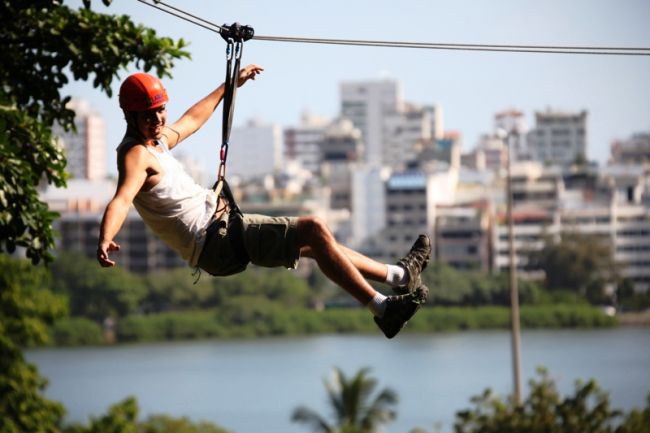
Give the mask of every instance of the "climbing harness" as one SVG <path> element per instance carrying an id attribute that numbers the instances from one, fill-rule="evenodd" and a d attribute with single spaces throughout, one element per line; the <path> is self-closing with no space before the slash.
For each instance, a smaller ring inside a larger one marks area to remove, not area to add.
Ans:
<path id="1" fill-rule="evenodd" d="M 227 44 L 226 51 L 226 76 L 224 84 L 225 88 L 223 103 L 222 136 L 222 142 L 219 154 L 220 158 L 216 181 L 213 187 L 215 194 L 225 198 L 226 206 L 230 209 L 227 226 L 228 233 L 234 253 L 242 263 L 248 263 L 250 259 L 244 246 L 243 229 L 243 214 L 238 206 L 225 177 L 230 135 L 232 124 L 241 57 L 243 49 L 243 42 L 252 38 L 254 34 L 253 28 L 235 23 L 229 26 L 224 24 L 219 32 Z M 225 211 L 225 207 L 215 212 Z M 209 231 L 214 228 L 210 226 Z"/>

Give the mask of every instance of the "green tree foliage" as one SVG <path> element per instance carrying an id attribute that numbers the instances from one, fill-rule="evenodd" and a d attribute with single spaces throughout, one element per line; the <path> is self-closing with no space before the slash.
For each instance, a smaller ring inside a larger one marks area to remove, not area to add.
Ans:
<path id="1" fill-rule="evenodd" d="M 51 328 L 51 338 L 57 346 L 97 345 L 103 343 L 102 328 L 98 323 L 89 319 L 80 317 L 74 318 L 66 318 L 56 321 Z"/>
<path id="2" fill-rule="evenodd" d="M 554 382 L 545 370 L 540 370 L 540 380 L 530 380 L 530 393 L 519 407 L 510 400 L 504 401 L 488 389 L 483 394 L 472 398 L 473 408 L 458 412 L 454 428 L 455 433 L 514 433 L 518 432 L 539 433 L 622 433 L 633 432 L 642 433 L 650 431 L 650 404 L 644 411 L 634 410 L 621 421 L 622 411 L 611 409 L 608 394 L 601 389 L 593 379 L 587 382 L 577 381 L 573 395 L 562 397 L 559 393 Z"/>
<path id="3" fill-rule="evenodd" d="M 623 423 L 616 431 L 615 433 L 650 433 L 650 394 L 646 401 L 646 407 L 642 409 L 634 409 L 627 414 Z"/>
<path id="4" fill-rule="evenodd" d="M 88 426 L 83 426 L 78 424 L 70 426 L 64 429 L 63 433 L 138 433 L 137 427 L 138 405 L 134 398 L 130 397 L 110 407 L 107 414 L 96 418 L 92 418 Z"/>
<path id="5" fill-rule="evenodd" d="M 15 1 L 0 0 L 0 41 L 3 51 L 0 69 L 0 251 L 13 252 L 16 247 L 25 247 L 27 256 L 35 263 L 52 258 L 48 251 L 55 245 L 51 224 L 56 216 L 38 197 L 37 185 L 43 180 L 58 187 L 65 186 L 65 159 L 62 151 L 51 136 L 52 125 L 58 124 L 68 131 L 73 129 L 74 112 L 65 108 L 70 97 L 61 94 L 61 90 L 68 83 L 70 75 L 75 80 L 92 80 L 94 86 L 111 97 L 111 84 L 121 70 L 134 62 L 139 69 L 148 70 L 154 69 L 159 76 L 169 75 L 174 59 L 190 56 L 183 48 L 187 45 L 182 39 L 176 42 L 169 38 L 158 37 L 155 31 L 133 23 L 128 16 L 114 16 L 96 13 L 90 9 L 90 0 L 84 0 L 85 7 L 77 10 L 63 5 L 63 1 L 47 0 Z M 102 0 L 107 6 L 111 0 Z"/>
<path id="6" fill-rule="evenodd" d="M 224 336 L 229 336 L 224 328 L 220 325 L 212 312 L 193 311 L 191 312 L 172 312 L 144 315 L 131 315 L 117 322 L 117 337 L 120 342 L 143 341 L 184 340 L 212 338 Z"/>
<path id="7" fill-rule="evenodd" d="M 434 305 L 454 306 L 505 305 L 510 305 L 510 295 L 508 278 L 506 272 L 493 275 L 478 271 L 461 271 L 440 262 L 435 262 L 430 264 L 424 272 L 422 277 L 425 284 L 430 288 L 429 297 L 429 304 Z M 539 285 L 533 281 L 519 280 L 519 287 L 520 303 L 525 304 L 537 304 L 548 303 L 550 300 Z"/>
<path id="8" fill-rule="evenodd" d="M 187 417 L 176 418 L 166 415 L 152 415 L 145 421 L 139 424 L 138 429 L 138 433 L 228 433 L 225 429 L 209 422 L 191 422 Z"/>
<path id="9" fill-rule="evenodd" d="M 35 366 L 27 362 L 22 353 L 22 347 L 46 343 L 48 336 L 48 324 L 65 314 L 65 302 L 44 289 L 47 285 L 48 275 L 44 269 L 31 266 L 28 262 L 15 260 L 0 253 L 0 415 L 0 431 L 8 433 L 37 432 L 58 432 L 58 426 L 64 414 L 64 409 L 62 405 L 44 398 L 41 393 L 47 383 L 46 379 L 39 375 Z"/>
<path id="10" fill-rule="evenodd" d="M 305 279 L 285 270 L 250 267 L 246 272 L 224 278 L 211 278 L 204 275 L 196 280 L 190 277 L 190 270 L 182 268 L 150 274 L 145 277 L 146 294 L 141 303 L 142 309 L 147 312 L 161 312 L 173 310 L 203 309 L 221 306 L 229 300 L 241 296 L 258 298 L 260 302 L 267 300 L 279 303 L 287 307 L 307 305 L 315 295 Z"/>
<path id="11" fill-rule="evenodd" d="M 134 398 L 130 397 L 111 406 L 107 414 L 90 420 L 88 425 L 75 424 L 65 428 L 62 433 L 227 433 L 224 429 L 212 423 L 206 422 L 193 422 L 186 418 L 176 418 L 166 415 L 151 415 L 144 421 L 137 421 L 139 409 L 137 402 Z"/>
<path id="12" fill-rule="evenodd" d="M 141 278 L 119 267 L 108 269 L 99 268 L 95 261 L 84 256 L 79 253 L 66 253 L 57 257 L 51 264 L 52 280 L 52 287 L 55 292 L 66 295 L 69 301 L 70 312 L 72 316 L 83 316 L 101 322 L 107 317 L 121 317 L 137 311 L 145 294 L 145 286 Z"/>
<path id="13" fill-rule="evenodd" d="M 209 307 L 215 305 L 215 289 L 210 278 L 200 278 L 196 282 L 191 276 L 192 271 L 188 268 L 178 268 L 170 270 L 151 273 L 144 277 L 146 288 L 146 295 L 142 301 L 143 310 L 149 312 L 158 312 L 183 309 L 195 309 Z"/>
<path id="14" fill-rule="evenodd" d="M 314 432 L 331 433 L 373 433 L 379 431 L 383 425 L 394 420 L 398 414 L 395 409 L 398 399 L 397 394 L 390 389 L 384 389 L 373 397 L 378 382 L 368 375 L 369 370 L 365 368 L 358 371 L 353 377 L 349 378 L 340 369 L 335 368 L 332 382 L 325 382 L 329 403 L 335 416 L 332 423 L 308 407 L 299 407 L 294 410 L 292 416 L 292 421 L 302 423 L 311 427 Z"/>
<path id="15" fill-rule="evenodd" d="M 596 236 L 577 232 L 566 232 L 561 234 L 561 239 L 557 241 L 550 237 L 546 240 L 543 250 L 529 254 L 534 267 L 544 270 L 546 277 L 546 285 L 549 290 L 556 290 L 567 289 L 581 294 L 597 304 L 606 301 L 604 294 L 606 284 L 618 282 L 618 268 L 615 261 L 611 245 L 601 238 Z"/>
<path id="16" fill-rule="evenodd" d="M 618 308 L 623 311 L 642 311 L 650 309 L 650 291 L 638 292 L 634 289 L 634 285 L 633 280 L 625 279 L 617 286 L 616 299 Z"/>
<path id="17" fill-rule="evenodd" d="M 293 306 L 306 306 L 314 294 L 305 280 L 292 273 L 282 269 L 274 269 L 251 267 L 245 272 L 226 278 L 217 278 L 212 280 L 215 297 L 215 305 L 220 305 L 228 299 L 240 296 L 259 297 L 278 302 L 288 307 Z"/>

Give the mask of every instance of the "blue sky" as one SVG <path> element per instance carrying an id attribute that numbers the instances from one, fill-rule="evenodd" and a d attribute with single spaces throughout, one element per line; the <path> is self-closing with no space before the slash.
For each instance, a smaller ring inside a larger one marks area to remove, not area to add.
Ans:
<path id="1" fill-rule="evenodd" d="M 494 113 L 513 107 L 524 112 L 532 128 L 534 112 L 549 108 L 565 111 L 589 110 L 589 158 L 605 163 L 612 139 L 625 138 L 635 132 L 650 131 L 650 56 L 586 56 L 554 54 L 491 53 L 297 44 L 251 40 L 244 45 L 243 63 L 259 63 L 267 70 L 256 80 L 239 90 L 234 125 L 240 125 L 252 117 L 283 126 L 297 125 L 302 110 L 333 117 L 339 113 L 339 82 L 391 78 L 401 81 L 405 100 L 419 104 L 439 104 L 443 108 L 445 129 L 462 132 L 464 152 L 473 148 L 480 134 L 492 131 Z M 253 26 L 258 35 L 460 43 L 650 47 L 650 3 L 646 0 L 446 0 L 333 0 L 314 2 L 291 0 L 193 1 L 165 0 L 171 4 L 219 24 L 237 22 Z M 129 15 L 134 21 L 156 29 L 159 35 L 189 40 L 192 60 L 178 62 L 171 79 L 164 80 L 171 99 L 168 107 L 171 120 L 177 118 L 192 104 L 221 83 L 225 73 L 225 42 L 217 35 L 135 1 L 116 1 L 107 9 L 96 0 L 92 8 L 104 13 Z M 116 97 L 119 84 L 116 80 L 111 100 L 87 83 L 70 84 L 66 90 L 70 95 L 87 99 L 106 119 L 109 172 L 115 173 L 114 151 L 125 129 Z M 216 166 L 221 127 L 219 110 L 202 130 L 179 147 L 180 151 L 202 162 L 210 174 Z M 135 69 L 123 72 L 122 79 Z"/>

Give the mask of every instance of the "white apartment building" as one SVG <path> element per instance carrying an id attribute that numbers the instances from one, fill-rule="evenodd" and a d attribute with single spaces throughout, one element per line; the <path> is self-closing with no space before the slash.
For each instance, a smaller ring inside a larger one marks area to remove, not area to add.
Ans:
<path id="1" fill-rule="evenodd" d="M 385 140 L 385 122 L 388 115 L 403 111 L 403 101 L 401 91 L 401 87 L 397 81 L 391 80 L 384 80 L 380 81 L 346 82 L 340 84 L 341 116 L 351 120 L 356 128 L 360 130 L 365 146 L 364 161 L 372 165 L 382 165 L 383 161 L 383 151 Z"/>
<path id="2" fill-rule="evenodd" d="M 500 129 L 508 133 L 507 142 L 504 142 L 504 147 L 510 146 L 513 161 L 524 161 L 532 159 L 528 147 L 527 139 L 529 130 L 524 113 L 518 110 L 510 109 L 495 114 L 494 121 L 495 132 Z"/>
<path id="3" fill-rule="evenodd" d="M 650 217 L 647 206 L 629 205 L 617 207 L 615 213 L 612 218 L 616 261 L 624 265 L 622 272 L 623 276 L 634 281 L 635 290 L 646 291 L 650 290 Z"/>
<path id="4" fill-rule="evenodd" d="M 458 178 L 458 170 L 443 163 L 432 163 L 419 170 L 414 170 L 397 173 L 393 173 L 385 184 L 386 208 L 386 227 L 381 235 L 381 252 L 388 261 L 400 257 L 409 250 L 412 244 L 420 233 L 428 233 L 434 239 L 433 234 L 437 215 L 436 210 L 438 205 L 448 205 L 453 204 Z"/>
<path id="5" fill-rule="evenodd" d="M 245 179 L 261 177 L 272 173 L 281 168 L 283 164 L 282 131 L 280 127 L 276 125 L 266 124 L 257 120 L 250 120 L 245 126 L 233 128 L 231 133 L 228 158 L 228 176 L 235 176 Z"/>
<path id="6" fill-rule="evenodd" d="M 320 172 L 321 154 L 320 145 L 326 128 L 330 122 L 328 118 L 313 116 L 308 113 L 302 113 L 301 120 L 299 126 L 286 128 L 284 131 L 284 154 L 286 161 L 296 162 L 305 169 L 315 174 Z"/>
<path id="7" fill-rule="evenodd" d="M 437 216 L 435 224 L 435 250 L 433 254 L 436 260 L 458 269 L 476 270 L 486 272 L 490 271 L 491 255 L 491 225 L 489 207 L 489 202 L 485 200 L 460 205 L 448 206 L 438 206 L 437 211 Z"/>
<path id="8" fill-rule="evenodd" d="M 650 133 L 637 133 L 624 140 L 617 140 L 612 143 L 610 147 L 611 156 L 610 161 L 611 164 L 645 164 L 650 163 Z"/>
<path id="9" fill-rule="evenodd" d="M 525 162 L 513 163 L 511 170 L 513 205 L 513 229 L 516 267 L 523 278 L 543 278 L 543 271 L 530 268 L 527 257 L 530 251 L 541 250 L 544 246 L 546 236 L 559 236 L 563 230 L 560 209 L 563 203 L 574 203 L 580 195 L 579 191 L 566 191 L 562 168 L 556 167 L 544 167 L 540 162 Z M 508 271 L 510 263 L 510 256 L 508 222 L 506 211 L 506 178 L 500 186 L 503 198 L 500 203 L 496 214 L 493 241 L 493 263 L 492 268 L 496 271 Z"/>
<path id="10" fill-rule="evenodd" d="M 519 277 L 540 279 L 544 276 L 543 272 L 537 269 L 530 269 L 528 259 L 528 252 L 543 249 L 546 235 L 555 235 L 559 233 L 559 224 L 556 220 L 559 216 L 556 211 L 531 208 L 529 209 L 513 209 L 513 242 L 515 250 L 515 261 Z M 495 223 L 493 241 L 493 261 L 492 268 L 497 272 L 508 272 L 510 264 L 510 254 L 508 220 L 506 212 L 503 208 L 495 216 Z"/>
<path id="11" fill-rule="evenodd" d="M 432 137 L 430 112 L 413 106 L 406 106 L 404 111 L 386 114 L 384 120 L 384 141 L 382 145 L 382 163 L 391 167 L 404 169 L 407 163 L 414 161 L 419 153 L 431 142 Z"/>
<path id="12" fill-rule="evenodd" d="M 563 232 L 572 231 L 600 236 L 610 243 L 616 261 L 621 267 L 622 276 L 632 280 L 637 290 L 650 290 L 650 216 L 646 199 L 650 192 L 646 187 L 650 172 L 640 165 L 634 169 L 628 166 L 611 166 L 601 170 L 587 169 L 580 174 L 565 170 L 559 178 L 557 169 L 547 169 L 548 173 L 530 177 L 525 181 L 518 182 L 519 197 L 515 200 L 514 215 L 514 233 L 517 267 L 523 277 L 542 278 L 540 271 L 528 268 L 526 258 L 527 250 L 537 250 L 543 248 L 545 236 L 559 237 Z M 509 264 L 509 253 L 507 219 L 503 207 L 497 215 L 493 245 L 494 257 L 493 268 L 498 271 L 508 270 Z"/>
<path id="13" fill-rule="evenodd" d="M 587 159 L 587 112 L 569 113 L 547 110 L 546 112 L 535 112 L 535 128 L 527 134 L 528 148 L 530 159 L 549 164 L 554 164 L 566 166 L 570 165 L 580 158 Z"/>
<path id="14" fill-rule="evenodd" d="M 456 131 L 447 131 L 443 137 L 432 141 L 431 147 L 424 149 L 417 158 L 422 161 L 435 160 L 444 162 L 455 168 L 459 168 L 461 164 L 462 137 L 460 133 Z"/>
<path id="15" fill-rule="evenodd" d="M 321 172 L 326 185 L 331 189 L 330 205 L 332 209 L 343 209 L 352 210 L 352 175 L 353 167 L 361 158 L 364 149 L 360 131 L 348 119 L 340 118 L 330 124 L 325 131 L 320 144 L 321 156 Z"/>
<path id="16" fill-rule="evenodd" d="M 67 162 L 66 170 L 70 173 L 71 177 L 77 179 L 98 180 L 106 178 L 106 134 L 105 123 L 102 117 L 90 107 L 89 103 L 84 100 L 78 99 L 70 101 L 67 108 L 76 112 L 74 123 L 76 127 L 76 132 L 66 132 L 56 124 L 53 130 L 54 135 L 58 137 L 65 151 Z"/>
<path id="17" fill-rule="evenodd" d="M 441 106 L 436 104 L 431 105 L 426 105 L 422 107 L 422 110 L 428 113 L 431 124 L 430 125 L 431 136 L 433 140 L 443 138 L 445 130 L 444 131 L 443 111 Z"/>
<path id="18" fill-rule="evenodd" d="M 391 261 L 404 255 L 410 248 L 419 233 L 431 233 L 435 214 L 435 206 L 430 202 L 429 198 L 426 175 L 419 171 L 394 173 L 385 185 L 386 191 L 386 228 L 382 235 L 381 250 L 387 260 Z"/>
<path id="19" fill-rule="evenodd" d="M 437 105 L 429 105 L 422 107 L 407 103 L 403 100 L 400 82 L 392 80 L 377 81 L 349 82 L 340 84 L 341 104 L 341 116 L 350 119 L 361 132 L 365 147 L 364 161 L 372 166 L 383 165 L 403 171 L 407 164 L 418 158 L 420 152 L 430 146 L 433 141 L 444 138 L 442 108 Z"/>
<path id="20" fill-rule="evenodd" d="M 507 167 L 507 163 L 508 151 L 503 139 L 494 134 L 483 134 L 479 139 L 477 146 L 471 154 L 462 156 L 466 166 L 472 168 L 480 170 L 482 169 L 497 172 Z"/>
<path id="21" fill-rule="evenodd" d="M 354 248 L 363 247 L 368 239 L 376 237 L 386 226 L 386 207 L 385 184 L 390 175 L 390 170 L 386 167 L 372 167 L 366 164 L 361 163 L 354 166 L 352 172 L 352 202 L 351 215 L 352 221 L 350 246 Z"/>

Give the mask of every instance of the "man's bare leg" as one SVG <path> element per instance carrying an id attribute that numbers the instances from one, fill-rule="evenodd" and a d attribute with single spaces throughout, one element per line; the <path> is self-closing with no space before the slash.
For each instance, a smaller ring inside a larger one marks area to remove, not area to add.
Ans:
<path id="1" fill-rule="evenodd" d="M 385 282 L 387 274 L 387 265 L 379 262 L 364 255 L 337 242 L 338 247 L 348 258 L 356 268 L 357 268 L 364 278 L 379 282 Z M 310 246 L 301 247 L 301 257 L 315 258 L 314 257 Z"/>
<path id="2" fill-rule="evenodd" d="M 415 289 L 420 281 L 419 275 L 426 266 L 430 256 L 431 248 L 429 238 L 425 235 L 420 235 L 407 255 L 398 262 L 397 265 L 390 265 L 379 262 L 341 244 L 337 244 L 339 249 L 345 254 L 365 278 L 375 281 L 388 284 L 392 287 L 396 293 L 401 294 L 407 293 Z M 313 258 L 311 247 L 305 246 L 301 248 L 301 256 L 306 257 Z"/>
<path id="3" fill-rule="evenodd" d="M 387 338 L 393 338 L 416 312 L 426 300 L 428 293 L 428 288 L 418 280 L 418 288 L 401 295 L 387 297 L 373 289 L 363 276 L 362 271 L 370 277 L 379 280 L 386 277 L 387 266 L 375 261 L 339 244 L 336 240 L 323 221 L 315 217 L 299 217 L 297 225 L 297 245 L 302 252 L 315 260 L 324 274 L 332 281 L 348 292 L 373 313 L 375 322 Z"/>
<path id="4" fill-rule="evenodd" d="M 365 279 L 360 270 L 346 252 L 338 243 L 323 221 L 315 217 L 299 217 L 297 227 L 297 242 L 300 249 L 316 261 L 323 273 L 330 279 L 356 298 L 361 304 L 366 305 L 374 298 L 377 293 Z M 352 255 L 364 272 L 377 276 L 383 272 L 370 259 L 366 262 L 356 255 Z"/>

